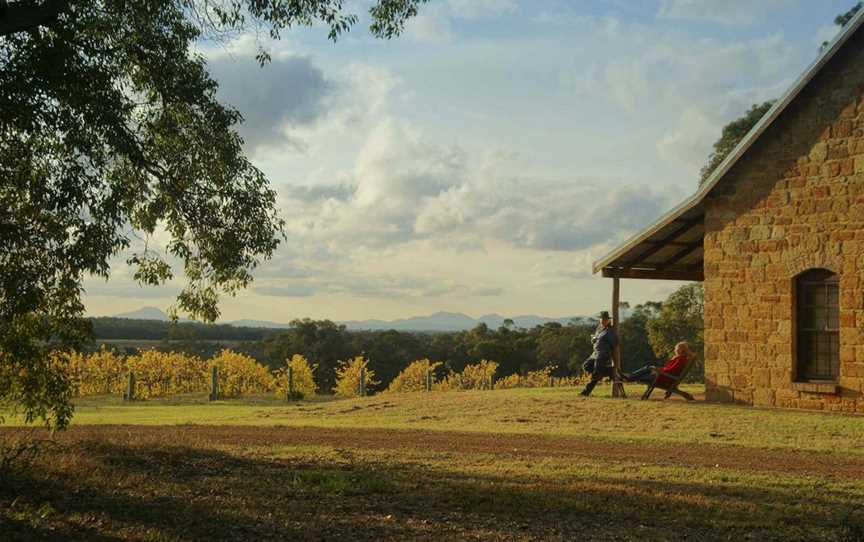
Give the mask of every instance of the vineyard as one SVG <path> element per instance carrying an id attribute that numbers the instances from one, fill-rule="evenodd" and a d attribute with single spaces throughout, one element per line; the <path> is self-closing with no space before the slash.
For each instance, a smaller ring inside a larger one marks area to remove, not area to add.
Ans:
<path id="1" fill-rule="evenodd" d="M 314 395 L 316 387 L 312 377 L 314 369 L 303 356 L 294 356 L 282 367 L 272 372 L 252 358 L 227 349 L 208 359 L 182 353 L 147 350 L 135 355 L 123 356 L 105 349 L 89 354 L 75 353 L 55 353 L 55 362 L 65 365 L 75 396 L 114 394 L 129 394 L 136 399 L 144 400 L 211 390 L 211 375 L 216 373 L 219 396 L 225 398 L 272 392 L 284 396 L 287 392 L 287 376 L 290 367 L 292 378 L 292 393 L 302 397 Z M 132 390 L 127 389 L 131 382 Z"/>
<path id="2" fill-rule="evenodd" d="M 219 398 L 235 398 L 247 395 L 273 393 L 279 397 L 294 399 L 310 398 L 319 391 L 314 376 L 317 366 L 312 364 L 303 356 L 295 354 L 280 367 L 272 371 L 251 357 L 227 349 L 208 359 L 184 353 L 146 350 L 134 355 L 123 356 L 104 348 L 94 353 L 56 353 L 52 361 L 65 367 L 75 396 L 81 397 L 100 395 L 123 395 L 136 400 L 145 400 L 212 391 L 214 374 Z M 461 372 L 442 372 L 442 363 L 421 359 L 411 363 L 393 379 L 382 393 L 503 389 L 525 387 L 573 386 L 579 383 L 579 378 L 553 378 L 554 365 L 535 371 L 498 377 L 498 363 L 488 360 L 466 365 Z M 365 358 L 358 356 L 339 363 L 335 370 L 336 384 L 331 391 L 338 397 L 355 397 L 367 394 L 367 390 L 380 384 Z"/>

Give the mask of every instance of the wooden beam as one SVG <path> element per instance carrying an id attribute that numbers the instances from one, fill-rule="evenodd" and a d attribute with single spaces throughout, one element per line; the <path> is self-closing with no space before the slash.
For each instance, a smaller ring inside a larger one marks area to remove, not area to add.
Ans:
<path id="1" fill-rule="evenodd" d="M 613 329 L 618 340 L 614 349 L 612 359 L 613 363 L 612 374 L 612 397 L 619 398 L 627 397 L 620 379 L 621 354 L 619 313 L 620 295 L 620 279 L 616 277 L 613 280 L 612 307 Z"/>
<path id="2" fill-rule="evenodd" d="M 602 277 L 613 278 L 646 279 L 667 280 L 694 281 L 704 281 L 704 273 L 700 264 L 697 268 L 687 268 L 651 269 L 639 268 L 635 269 L 609 268 L 604 268 L 602 271 Z"/>
<path id="3" fill-rule="evenodd" d="M 704 214 L 696 219 L 690 220 L 672 221 L 676 224 L 682 224 L 681 227 L 677 228 L 671 233 L 665 237 L 657 241 L 655 245 L 643 253 L 639 255 L 635 259 L 622 264 L 629 267 L 644 261 L 651 256 L 664 248 L 668 243 L 673 241 L 685 233 L 691 228 L 696 225 L 704 222 Z"/>
<path id="4" fill-rule="evenodd" d="M 692 245 L 681 250 L 677 252 L 668 260 L 659 266 L 658 267 L 659 270 L 667 269 L 686 257 L 697 249 L 703 246 L 703 244 L 700 240 L 700 242 Z"/>
<path id="5" fill-rule="evenodd" d="M 703 240 L 700 239 L 699 241 L 689 242 L 685 242 L 675 241 L 665 242 L 658 240 L 645 240 L 640 244 L 653 245 L 662 244 L 666 246 L 685 247 L 698 246 L 702 246 Z"/>

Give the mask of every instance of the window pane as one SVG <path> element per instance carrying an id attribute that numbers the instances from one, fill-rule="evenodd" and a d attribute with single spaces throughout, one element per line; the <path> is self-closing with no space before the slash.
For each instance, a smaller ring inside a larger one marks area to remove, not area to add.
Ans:
<path id="1" fill-rule="evenodd" d="M 815 285 L 811 283 L 806 286 L 805 304 L 810 307 L 821 307 L 826 305 L 826 289 L 824 285 Z"/>
<path id="2" fill-rule="evenodd" d="M 811 320 L 809 328 L 816 330 L 824 330 L 828 322 L 827 319 L 827 314 L 824 308 L 819 308 L 821 309 L 814 310 L 809 316 Z"/>
<path id="3" fill-rule="evenodd" d="M 829 308 L 828 313 L 828 328 L 832 330 L 839 330 L 839 310 L 835 307 L 833 308 Z"/>
<path id="4" fill-rule="evenodd" d="M 829 306 L 837 307 L 839 304 L 839 288 L 837 284 L 832 284 L 827 287 L 828 301 Z"/>

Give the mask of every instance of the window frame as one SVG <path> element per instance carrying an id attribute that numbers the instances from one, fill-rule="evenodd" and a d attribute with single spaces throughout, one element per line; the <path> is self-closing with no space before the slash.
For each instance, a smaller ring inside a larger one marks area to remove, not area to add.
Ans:
<path id="1" fill-rule="evenodd" d="M 828 269 L 814 267 L 799 274 L 793 280 L 794 303 L 792 312 L 793 320 L 793 382 L 806 383 L 839 383 L 841 366 L 839 354 L 840 348 L 840 326 L 839 322 L 840 304 L 840 284 L 839 275 Z M 812 299 L 812 291 L 824 287 L 824 304 L 814 303 L 805 305 L 805 300 Z M 809 348 L 811 353 L 815 341 L 816 358 L 826 355 L 828 359 L 818 359 L 812 364 L 812 355 L 805 350 Z M 803 327 L 807 321 L 813 322 L 824 322 L 822 329 L 814 329 L 815 326 Z M 821 364 L 827 367 L 827 371 L 811 370 Z M 824 310 L 824 314 L 819 314 L 818 310 Z M 814 312 L 806 313 L 811 308 Z M 828 350 L 825 354 L 825 344 Z"/>

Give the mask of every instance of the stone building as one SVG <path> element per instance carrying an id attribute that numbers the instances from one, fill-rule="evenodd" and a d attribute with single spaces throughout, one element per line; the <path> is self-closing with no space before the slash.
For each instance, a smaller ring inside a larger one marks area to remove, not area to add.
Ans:
<path id="1" fill-rule="evenodd" d="M 594 272 L 614 279 L 616 298 L 619 278 L 704 281 L 705 359 L 706 399 L 760 405 L 864 412 L 864 36 L 863 9 L 761 120 L 694 195 L 594 265 Z"/>

